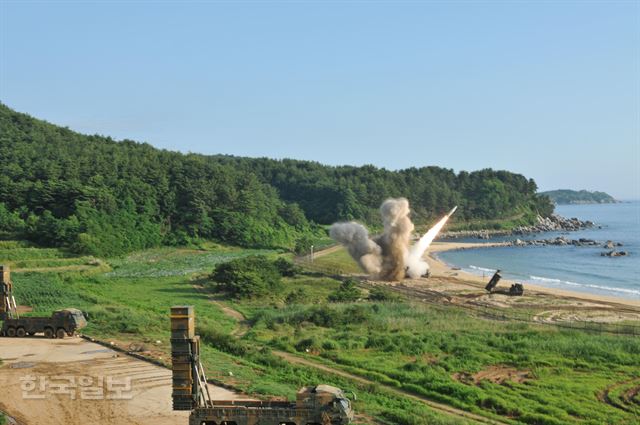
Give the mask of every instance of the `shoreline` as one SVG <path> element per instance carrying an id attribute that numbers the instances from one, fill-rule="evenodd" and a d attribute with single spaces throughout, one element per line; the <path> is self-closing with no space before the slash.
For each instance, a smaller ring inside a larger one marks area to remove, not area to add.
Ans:
<path id="1" fill-rule="evenodd" d="M 438 277 L 452 278 L 466 284 L 470 283 L 484 287 L 488 282 L 491 276 L 482 277 L 460 269 L 455 269 L 436 256 L 437 254 L 445 251 L 509 246 L 509 244 L 504 242 L 480 242 L 476 243 L 454 242 L 434 242 L 429 249 L 426 258 L 433 276 Z M 525 293 L 529 293 L 533 292 L 551 295 L 559 297 L 618 304 L 633 307 L 640 307 L 640 300 L 631 300 L 614 296 L 594 294 L 584 292 L 553 288 L 527 282 L 524 282 L 525 288 Z M 511 286 L 515 281 L 508 279 L 501 279 L 499 287 Z"/>

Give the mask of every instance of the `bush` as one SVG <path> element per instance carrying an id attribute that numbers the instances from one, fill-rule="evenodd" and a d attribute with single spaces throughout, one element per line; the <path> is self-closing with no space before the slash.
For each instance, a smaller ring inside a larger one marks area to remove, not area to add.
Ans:
<path id="1" fill-rule="evenodd" d="M 389 302 L 396 302 L 400 301 L 400 296 L 385 288 L 381 287 L 375 287 L 370 291 L 368 299 L 372 301 Z"/>
<path id="2" fill-rule="evenodd" d="M 357 287 L 357 283 L 353 278 L 348 278 L 344 280 L 339 288 L 328 296 L 328 300 L 331 302 L 352 302 L 356 301 L 362 297 L 362 291 Z"/>
<path id="3" fill-rule="evenodd" d="M 308 254 L 311 250 L 313 244 L 313 240 L 309 235 L 304 235 L 295 241 L 295 245 L 294 250 L 295 254 L 300 255 Z"/>
<path id="4" fill-rule="evenodd" d="M 228 334 L 223 333 L 215 329 L 211 326 L 206 326 L 207 325 L 198 328 L 197 332 L 203 342 L 219 350 L 233 355 L 244 356 L 250 352 L 250 349 L 246 342 L 239 340 Z"/>
<path id="5" fill-rule="evenodd" d="M 307 301 L 309 297 L 308 291 L 304 288 L 299 288 L 291 292 L 286 296 L 285 301 L 288 304 L 301 304 Z"/>
<path id="6" fill-rule="evenodd" d="M 300 352 L 311 351 L 315 351 L 320 349 L 322 345 L 322 341 L 318 339 L 318 338 L 314 336 L 300 340 L 295 346 L 295 349 Z"/>
<path id="7" fill-rule="evenodd" d="M 278 270 L 281 276 L 286 277 L 293 277 L 301 272 L 301 268 L 285 258 L 280 257 L 274 261 L 274 265 Z"/>
<path id="8" fill-rule="evenodd" d="M 232 296 L 238 298 L 253 298 L 270 295 L 279 292 L 281 288 L 281 275 L 276 265 L 265 256 L 261 255 L 250 256 L 219 264 L 214 271 L 211 277 L 212 280 L 222 285 L 223 289 Z"/>

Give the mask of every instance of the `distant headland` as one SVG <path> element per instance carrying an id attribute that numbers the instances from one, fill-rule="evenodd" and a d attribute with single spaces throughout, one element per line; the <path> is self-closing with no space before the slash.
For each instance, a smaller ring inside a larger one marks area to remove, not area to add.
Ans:
<path id="1" fill-rule="evenodd" d="M 610 195 L 604 192 L 582 190 L 578 191 L 566 189 L 561 189 L 552 191 L 540 192 L 539 195 L 547 195 L 554 203 L 559 205 L 574 204 L 596 204 L 615 203 L 619 202 Z"/>

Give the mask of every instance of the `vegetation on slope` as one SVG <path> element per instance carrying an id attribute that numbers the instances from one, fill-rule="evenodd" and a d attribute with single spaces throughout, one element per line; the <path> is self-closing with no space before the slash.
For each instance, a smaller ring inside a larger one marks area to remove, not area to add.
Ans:
<path id="1" fill-rule="evenodd" d="M 540 195 L 549 197 L 555 204 L 563 205 L 566 204 L 589 204 L 612 203 L 618 202 L 610 195 L 604 192 L 583 190 L 577 191 L 564 189 L 562 190 L 558 190 L 543 192 L 540 193 Z"/>
<path id="2" fill-rule="evenodd" d="M 306 161 L 258 159 L 176 153 L 127 140 L 117 142 L 108 137 L 83 135 L 16 112 L 0 103 L 0 231 L 45 245 L 65 247 L 77 253 L 111 256 L 162 245 L 183 245 L 203 240 L 215 240 L 250 248 L 277 248 L 305 250 L 322 231 L 318 225 L 340 220 L 358 219 L 375 225 L 379 220 L 377 209 L 384 199 L 391 196 L 404 196 L 410 198 L 417 222 L 427 221 L 456 205 L 460 206 L 456 218 L 460 220 L 505 219 L 516 215 L 526 222 L 533 220 L 536 214 L 549 215 L 553 209 L 548 199 L 535 196 L 536 186 L 534 181 L 510 172 L 487 170 L 455 173 L 451 170 L 435 167 L 390 171 L 373 167 L 332 167 Z"/>
<path id="3" fill-rule="evenodd" d="M 204 340 L 203 360 L 209 377 L 256 395 L 293 397 L 298 387 L 323 381 L 357 393 L 356 411 L 392 424 L 409 425 L 464 423 L 461 419 L 442 416 L 421 402 L 389 390 L 397 389 L 508 423 L 549 424 L 636 424 L 639 408 L 623 400 L 628 389 L 640 380 L 640 339 L 631 337 L 589 333 L 545 326 L 482 319 L 454 306 L 431 306 L 376 291 L 367 292 L 341 280 L 309 272 L 281 278 L 281 284 L 259 298 L 232 298 L 209 279 L 215 265 L 257 254 L 276 260 L 276 253 L 208 245 L 199 250 L 164 248 L 147 250 L 116 259 L 102 260 L 84 270 L 69 270 L 67 263 L 40 273 L 14 267 L 13 281 L 18 303 L 32 306 L 35 314 L 45 314 L 62 307 L 76 306 L 89 314 L 88 334 L 127 346 L 131 343 L 142 345 L 166 359 L 169 351 L 169 305 L 186 303 L 196 307 L 198 332 Z M 57 249 L 37 249 L 20 242 L 0 243 L 0 263 L 29 264 L 35 268 L 61 259 L 86 261 Z M 273 354 L 280 350 L 312 362 L 363 377 L 375 384 L 366 384 L 306 365 L 292 364 Z M 222 305 L 239 311 L 248 319 L 241 323 L 224 311 Z M 506 371 L 506 379 L 481 378 L 487 371 Z M 262 259 L 253 263 L 259 268 Z"/>

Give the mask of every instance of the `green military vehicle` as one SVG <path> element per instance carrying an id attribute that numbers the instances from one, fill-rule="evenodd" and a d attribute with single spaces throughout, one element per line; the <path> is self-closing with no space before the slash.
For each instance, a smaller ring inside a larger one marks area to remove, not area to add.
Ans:
<path id="1" fill-rule="evenodd" d="M 87 323 L 83 314 L 79 309 L 69 308 L 56 311 L 49 317 L 19 317 L 15 300 L 12 293 L 13 285 L 10 278 L 10 272 L 9 267 L 0 264 L 0 318 L 3 322 L 0 332 L 0 336 L 17 337 L 23 337 L 27 335 L 34 335 L 38 333 L 42 333 L 48 338 L 63 338 L 66 336 L 73 336 L 77 330 L 84 328 Z"/>
<path id="2" fill-rule="evenodd" d="M 27 335 L 31 336 L 39 333 L 43 333 L 45 337 L 62 339 L 66 336 L 73 336 L 77 330 L 84 328 L 87 322 L 82 312 L 77 309 L 69 308 L 60 310 L 54 312 L 51 317 L 32 317 L 8 318 L 3 321 L 1 332 L 3 336 L 14 337 L 23 337 Z"/>
<path id="3" fill-rule="evenodd" d="M 296 401 L 212 400 L 208 391 L 207 382 L 200 360 L 200 339 L 195 334 L 195 318 L 192 306 L 176 306 L 171 309 L 171 338 L 173 381 L 173 390 L 172 394 L 174 410 L 191 411 L 189 425 L 348 425 L 354 420 L 354 414 L 351 403 L 342 390 L 333 386 L 323 385 L 303 388 L 297 392 Z"/>
<path id="4" fill-rule="evenodd" d="M 348 425 L 353 419 L 353 413 L 350 402 L 341 389 L 327 385 L 319 385 L 314 387 L 306 387 L 298 391 L 296 402 L 278 401 L 221 401 L 211 400 L 208 407 L 198 407 L 193 410 L 190 417 L 189 425 L 328 425 Z"/>

